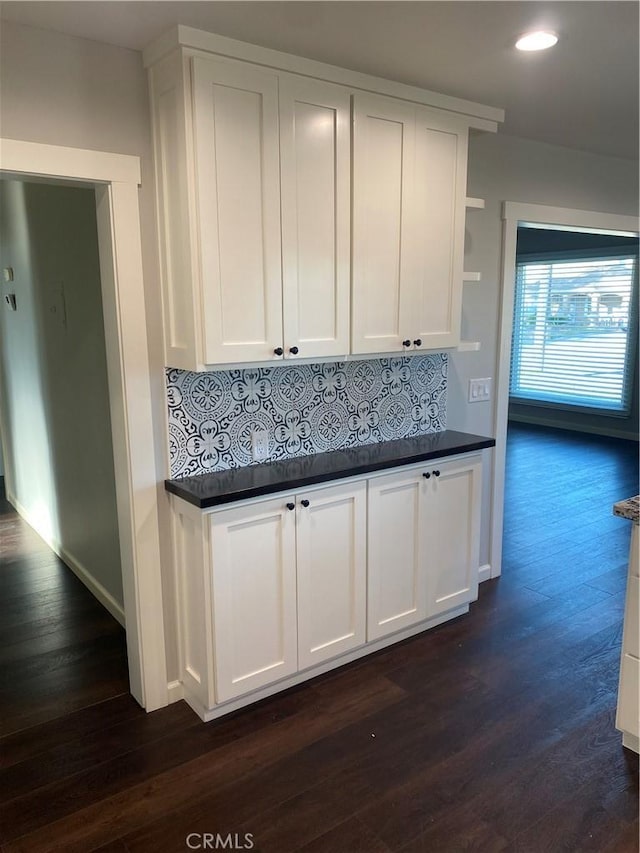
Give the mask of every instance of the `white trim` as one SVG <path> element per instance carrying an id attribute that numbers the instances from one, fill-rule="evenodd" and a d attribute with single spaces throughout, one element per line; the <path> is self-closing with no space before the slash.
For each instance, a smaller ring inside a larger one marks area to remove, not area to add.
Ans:
<path id="1" fill-rule="evenodd" d="M 638 441 L 638 434 L 629 431 L 612 429 L 609 425 L 601 426 L 552 420 L 537 416 L 530 416 L 511 413 L 510 420 L 514 422 L 525 423 L 583 433 L 603 435 L 616 438 Z"/>
<path id="2" fill-rule="evenodd" d="M 504 202 L 502 211 L 503 227 L 501 283 L 502 289 L 498 361 L 497 366 L 495 406 L 496 444 L 494 450 L 494 461 L 492 491 L 492 516 L 490 542 L 490 558 L 493 578 L 501 573 L 504 512 L 504 497 L 511 344 L 513 330 L 517 229 L 519 223 L 529 223 L 625 233 L 632 236 L 638 233 L 638 218 L 634 216 L 561 208 L 551 206 L 513 202 Z"/>
<path id="3" fill-rule="evenodd" d="M 73 572 L 106 609 L 120 624 L 124 629 L 125 625 L 125 615 L 124 610 L 117 600 L 108 591 L 88 570 L 77 558 L 56 539 L 47 536 L 45 532 L 39 529 L 36 520 L 16 498 L 13 494 L 7 491 L 5 497 L 23 519 L 49 547 Z"/>
<path id="4" fill-rule="evenodd" d="M 462 114 L 467 117 L 471 126 L 485 131 L 496 132 L 498 123 L 504 122 L 504 110 L 413 86 L 341 68 L 336 66 L 262 47 L 182 25 L 177 25 L 143 50 L 143 60 L 145 67 L 151 66 L 177 47 L 190 48 L 229 58 L 242 60 L 267 67 L 303 75 L 368 91 L 391 96 Z"/>
<path id="5" fill-rule="evenodd" d="M 168 704 L 171 704 L 181 700 L 184 698 L 184 688 L 182 682 L 178 680 L 175 680 L 167 683 Z"/>
<path id="6" fill-rule="evenodd" d="M 0 139 L 0 170 L 16 174 L 90 183 L 95 186 L 109 391 L 116 479 L 116 497 L 119 525 L 130 688 L 133 697 L 149 711 L 166 705 L 168 701 L 160 560 L 157 477 L 153 452 L 153 422 L 151 402 L 151 378 L 148 358 L 138 200 L 139 157 L 45 145 L 17 140 Z"/>
<path id="7" fill-rule="evenodd" d="M 533 223 L 548 226 L 583 228 L 600 232 L 619 232 L 628 236 L 634 236 L 638 231 L 638 218 L 633 216 L 609 213 L 601 213 L 593 211 L 560 208 L 552 206 L 514 202 L 504 202 L 502 219 L 512 223 L 515 219 L 517 228 L 517 223 Z M 567 218 L 571 219 L 570 223 Z"/>
<path id="8" fill-rule="evenodd" d="M 56 146 L 5 138 L 0 138 L 0 158 L 2 171 L 13 173 L 27 173 L 31 176 L 50 177 L 64 176 L 77 181 L 86 181 L 92 183 L 105 183 L 116 182 L 140 184 L 140 164 L 139 157 Z"/>
<path id="9" fill-rule="evenodd" d="M 478 574 L 478 580 L 480 584 L 487 580 L 491 579 L 492 575 L 492 569 L 491 564 L 487 563 L 479 567 Z"/>
<path id="10" fill-rule="evenodd" d="M 485 199 L 481 198 L 473 197 L 466 197 L 465 201 L 465 205 L 468 210 L 480 209 L 485 209 Z"/>

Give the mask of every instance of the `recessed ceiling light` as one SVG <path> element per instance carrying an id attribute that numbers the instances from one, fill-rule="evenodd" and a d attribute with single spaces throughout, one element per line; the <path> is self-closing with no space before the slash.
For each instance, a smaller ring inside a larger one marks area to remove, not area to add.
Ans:
<path id="1" fill-rule="evenodd" d="M 555 45 L 558 41 L 558 36 L 552 32 L 546 31 L 535 31 L 526 33 L 519 38 L 515 45 L 516 48 L 523 51 L 535 51 L 547 49 Z"/>

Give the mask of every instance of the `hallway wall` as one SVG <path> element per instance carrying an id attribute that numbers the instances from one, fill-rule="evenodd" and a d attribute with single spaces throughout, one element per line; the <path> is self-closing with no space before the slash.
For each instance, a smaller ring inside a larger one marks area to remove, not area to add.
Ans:
<path id="1" fill-rule="evenodd" d="M 0 374 L 7 496 L 36 530 L 58 552 L 117 619 L 123 620 L 123 597 L 115 493 L 115 486 L 94 194 L 93 190 L 4 180 L 0 184 L 0 266 L 14 268 L 14 282 L 2 282 L 2 309 L 0 313 Z M 15 293 L 17 310 L 12 312 L 3 299 L 6 294 Z"/>

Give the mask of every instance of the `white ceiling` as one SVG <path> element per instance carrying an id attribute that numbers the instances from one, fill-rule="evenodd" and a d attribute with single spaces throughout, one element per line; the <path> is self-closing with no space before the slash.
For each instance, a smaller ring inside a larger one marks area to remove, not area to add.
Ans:
<path id="1" fill-rule="evenodd" d="M 562 2 L 459 0 L 416 2 L 378 2 L 338 0 L 331 2 L 244 2 L 179 2 L 148 0 L 141 2 L 32 2 L 1 2 L 1 18 L 138 50 L 177 22 L 268 47 L 507 109 L 503 132 L 606 155 L 638 159 L 638 3 L 633 0 L 566 0 Z M 560 34 L 560 43 L 550 51 L 525 55 L 513 49 L 514 36 L 533 27 L 552 28 Z"/>

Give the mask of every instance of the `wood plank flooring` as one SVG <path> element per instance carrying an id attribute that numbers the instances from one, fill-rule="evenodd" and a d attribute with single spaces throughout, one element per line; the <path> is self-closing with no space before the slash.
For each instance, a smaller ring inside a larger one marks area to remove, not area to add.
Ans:
<path id="1" fill-rule="evenodd" d="M 637 444 L 514 424 L 509 434 L 504 572 L 502 579 L 486 582 L 469 615 L 216 722 L 204 724 L 181 702 L 146 716 L 128 694 L 123 631 L 5 503 L 0 505 L 2 713 L 0 745 L 0 842 L 2 853 L 61 851 L 116 853 L 172 853 L 186 850 L 189 833 L 211 833 L 208 850 L 218 841 L 268 853 L 453 853 L 475 851 L 631 853 L 638 850 L 638 758 L 622 748 L 614 720 L 630 523 L 611 515 L 612 502 L 639 492 Z M 191 845 L 202 844 L 202 835 L 190 835 Z"/>

